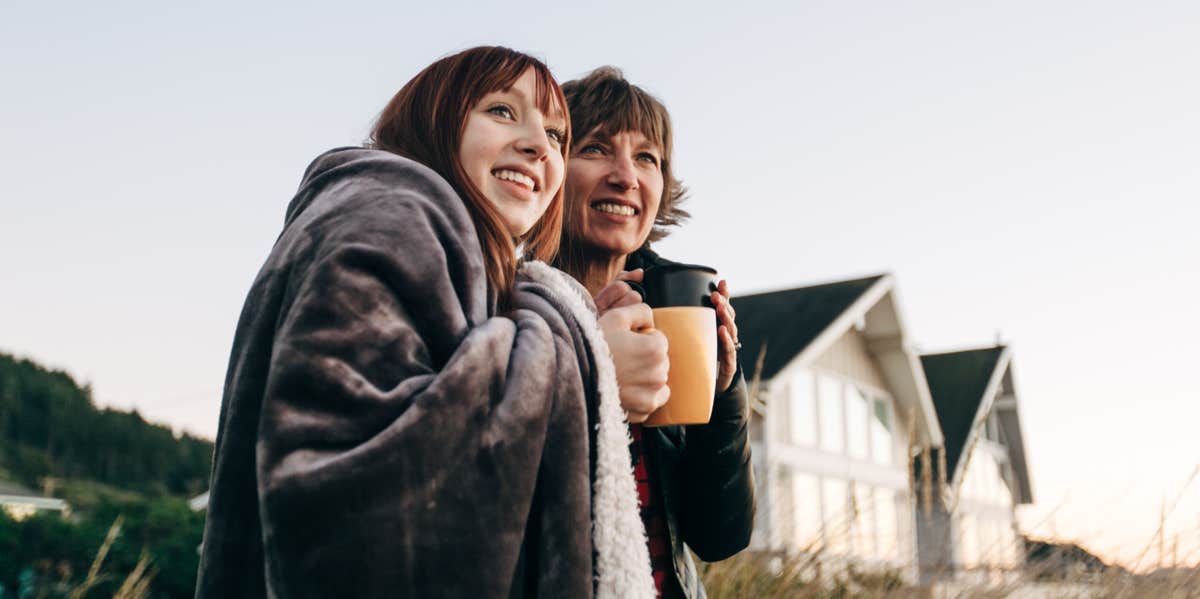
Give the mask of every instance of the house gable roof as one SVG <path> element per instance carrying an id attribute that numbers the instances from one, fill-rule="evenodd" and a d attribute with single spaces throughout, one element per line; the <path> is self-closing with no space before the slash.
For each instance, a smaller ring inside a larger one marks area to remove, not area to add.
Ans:
<path id="1" fill-rule="evenodd" d="M 862 331 L 868 350 L 875 359 L 890 387 L 899 408 L 914 419 L 918 442 L 928 446 L 941 446 L 942 435 L 918 358 L 907 346 L 907 336 L 895 292 L 894 278 L 889 273 L 862 278 L 732 298 L 731 302 L 736 310 L 740 341 L 744 344 L 738 355 L 748 380 L 771 380 L 794 364 L 807 364 L 853 327 Z"/>
<path id="2" fill-rule="evenodd" d="M 921 360 L 937 414 L 945 437 L 947 472 L 954 472 L 984 399 L 984 394 L 1004 348 L 996 348 L 938 354 L 922 355 Z"/>
<path id="3" fill-rule="evenodd" d="M 40 497 L 41 495 L 29 489 L 14 482 L 0 479 L 0 496 L 21 497 Z"/>
<path id="4" fill-rule="evenodd" d="M 956 481 L 961 474 L 960 462 L 981 431 L 979 425 L 994 408 L 1007 440 L 1006 447 L 1015 478 L 1014 500 L 1020 503 L 1030 503 L 1032 499 L 1023 441 L 1014 393 L 1012 405 L 998 406 L 994 403 L 1011 363 L 1011 350 L 1003 345 L 987 348 L 923 355 L 921 361 L 944 436 L 947 472 Z"/>
<path id="5" fill-rule="evenodd" d="M 878 275 L 857 279 L 736 297 L 730 300 L 736 312 L 739 339 L 743 345 L 740 355 L 747 381 L 759 375 L 764 380 L 772 378 L 788 364 L 885 275 Z M 757 368 L 760 354 L 762 358 L 761 371 Z"/>
<path id="6" fill-rule="evenodd" d="M 31 507 L 34 509 L 65 510 L 69 507 L 64 500 L 44 496 L 38 493 L 12 481 L 0 480 L 0 506 L 20 506 Z"/>

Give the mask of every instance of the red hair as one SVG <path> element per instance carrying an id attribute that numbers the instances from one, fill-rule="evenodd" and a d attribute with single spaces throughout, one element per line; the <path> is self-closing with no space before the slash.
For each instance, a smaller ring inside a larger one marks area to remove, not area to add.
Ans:
<path id="1" fill-rule="evenodd" d="M 546 65 L 536 58 L 504 47 L 475 47 L 441 59 L 428 66 L 400 89 L 381 113 L 370 134 L 368 145 L 407 157 L 430 167 L 448 181 L 462 197 L 475 226 L 482 248 L 489 290 L 503 313 L 511 304 L 517 267 L 516 244 L 523 244 L 525 257 L 549 262 L 557 253 L 562 226 L 563 188 L 559 188 L 542 216 L 526 234 L 514 241 L 494 206 L 469 179 L 458 157 L 458 151 L 469 112 L 486 94 L 510 88 L 527 70 L 532 69 L 536 79 L 536 102 L 543 114 L 567 117 L 566 101 L 558 84 Z M 570 140 L 570 128 L 568 120 L 565 138 L 560 146 L 565 166 Z"/>

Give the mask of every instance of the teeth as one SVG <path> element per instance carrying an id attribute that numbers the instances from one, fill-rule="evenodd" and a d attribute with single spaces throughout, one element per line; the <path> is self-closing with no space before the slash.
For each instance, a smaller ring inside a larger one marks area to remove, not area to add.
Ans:
<path id="1" fill-rule="evenodd" d="M 517 183 L 529 188 L 530 190 L 534 189 L 534 182 L 532 178 L 522 173 L 505 169 L 499 169 L 493 172 L 493 175 L 500 179 Z"/>
<path id="2" fill-rule="evenodd" d="M 596 204 L 592 207 L 602 212 L 626 216 L 631 216 L 635 215 L 636 211 L 633 207 L 619 204 L 605 202 Z"/>

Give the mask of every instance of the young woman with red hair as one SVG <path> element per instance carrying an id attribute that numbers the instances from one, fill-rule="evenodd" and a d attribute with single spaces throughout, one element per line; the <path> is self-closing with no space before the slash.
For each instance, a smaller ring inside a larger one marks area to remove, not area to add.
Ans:
<path id="1" fill-rule="evenodd" d="M 561 232 L 563 176 L 570 135 L 564 96 L 544 63 L 506 48 L 482 47 L 455 54 L 432 64 L 402 88 L 382 112 L 367 148 L 343 148 L 324 153 L 310 165 L 287 211 L 284 229 L 249 293 L 237 330 L 225 388 L 198 584 L 197 597 L 652 597 L 654 592 L 620 404 L 665 394 L 665 339 L 635 332 L 652 321 L 642 303 L 608 311 L 598 320 L 586 289 L 543 263 L 554 255 Z"/>

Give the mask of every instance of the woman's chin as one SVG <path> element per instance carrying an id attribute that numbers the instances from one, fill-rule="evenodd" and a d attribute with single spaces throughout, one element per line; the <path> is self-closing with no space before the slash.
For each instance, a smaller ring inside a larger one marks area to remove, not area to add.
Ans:
<path id="1" fill-rule="evenodd" d="M 631 240 L 604 238 L 600 239 L 592 238 L 587 241 L 586 246 L 588 247 L 590 255 L 598 259 L 606 259 L 612 257 L 620 257 L 629 255 L 638 249 L 642 245 Z"/>

